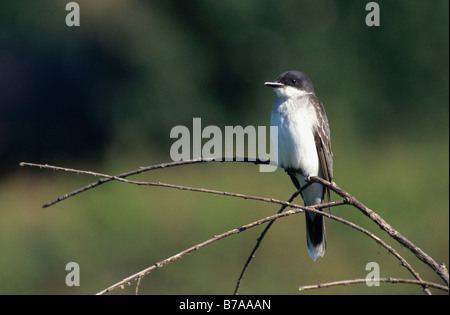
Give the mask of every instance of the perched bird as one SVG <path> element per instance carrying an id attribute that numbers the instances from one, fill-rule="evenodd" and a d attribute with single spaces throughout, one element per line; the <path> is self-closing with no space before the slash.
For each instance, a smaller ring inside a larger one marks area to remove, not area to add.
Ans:
<path id="1" fill-rule="evenodd" d="M 329 192 L 328 188 L 319 183 L 313 183 L 307 180 L 309 176 L 318 176 L 331 182 L 333 177 L 332 170 L 332 155 L 329 126 L 324 107 L 315 94 L 313 86 L 310 80 L 304 73 L 297 71 L 288 71 L 281 74 L 276 81 L 265 82 L 266 86 L 274 88 L 277 97 L 271 113 L 271 126 L 278 126 L 278 165 L 285 169 L 295 186 L 299 190 L 306 207 L 323 203 L 326 192 L 329 200 Z M 325 226 L 323 216 L 310 212 L 305 212 L 306 224 L 307 246 L 309 255 L 314 261 L 319 257 L 323 257 L 326 247 Z"/>

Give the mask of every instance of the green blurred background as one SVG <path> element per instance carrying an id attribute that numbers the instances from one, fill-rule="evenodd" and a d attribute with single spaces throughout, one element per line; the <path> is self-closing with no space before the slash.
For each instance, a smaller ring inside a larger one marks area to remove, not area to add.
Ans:
<path id="1" fill-rule="evenodd" d="M 449 1 L 377 1 L 381 10 L 381 27 L 366 27 L 366 1 L 278 1 L 269 0 L 197 1 L 80 0 L 81 27 L 65 26 L 67 0 L 13 1 L 0 2 L 0 273 L 0 294 L 91 294 L 176 253 L 220 233 L 276 212 L 279 208 L 269 204 L 191 192 L 109 183 L 43 210 L 44 203 L 95 180 L 88 176 L 19 167 L 21 161 L 45 163 L 114 174 L 144 166 L 170 161 L 170 129 L 179 124 L 191 127 L 193 117 L 202 117 L 202 126 L 268 125 L 275 94 L 262 83 L 274 79 L 283 71 L 295 69 L 305 72 L 315 85 L 316 93 L 325 106 L 331 126 L 335 182 L 374 210 L 439 263 L 449 264 L 449 33 Z M 241 286 L 240 294 L 297 294 L 299 285 L 366 277 L 365 265 L 372 261 L 379 263 L 381 277 L 411 277 L 395 258 L 369 238 L 337 222 L 327 221 L 328 246 L 326 256 L 315 263 L 307 256 L 303 214 L 279 220 L 268 233 Z M 143 278 L 140 288 L 141 294 L 231 294 L 240 272 L 263 227 L 261 226 L 212 244 Z M 150 172 L 135 179 L 173 183 L 282 199 L 288 199 L 295 189 L 283 172 L 262 173 L 252 164 L 212 163 Z M 339 207 L 331 211 L 380 235 L 398 250 L 426 280 L 442 282 L 430 269 L 386 236 L 377 226 L 351 207 Z M 311 291 L 316 294 L 422 294 L 420 287 L 382 283 L 379 288 L 359 285 Z M 65 265 L 74 260 L 81 267 L 81 287 L 67 287 Z M 133 294 L 134 284 L 113 294 Z"/>

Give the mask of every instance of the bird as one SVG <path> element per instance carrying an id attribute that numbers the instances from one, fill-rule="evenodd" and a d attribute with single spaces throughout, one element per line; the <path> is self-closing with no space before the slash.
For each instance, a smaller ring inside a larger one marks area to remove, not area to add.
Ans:
<path id="1" fill-rule="evenodd" d="M 325 195 L 330 199 L 329 188 L 319 183 L 309 181 L 309 176 L 317 176 L 331 182 L 333 178 L 333 156 L 331 147 L 330 130 L 327 116 L 323 105 L 315 94 L 312 82 L 303 72 L 292 70 L 284 72 L 274 81 L 265 82 L 264 85 L 273 88 L 277 97 L 271 113 L 271 126 L 278 126 L 278 155 L 277 162 L 279 167 L 284 169 L 301 195 L 305 206 L 311 206 L 324 203 Z M 322 215 L 306 211 L 305 215 L 306 221 L 306 233 L 308 254 L 315 262 L 318 257 L 323 257 L 326 249 L 326 237 L 324 219 Z"/>

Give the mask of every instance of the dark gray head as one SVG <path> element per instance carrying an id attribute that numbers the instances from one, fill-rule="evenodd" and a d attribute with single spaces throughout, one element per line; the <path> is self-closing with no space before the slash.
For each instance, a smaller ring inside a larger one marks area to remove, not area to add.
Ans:
<path id="1" fill-rule="evenodd" d="M 265 85 L 274 88 L 276 93 L 280 96 L 280 94 L 287 96 L 293 94 L 297 94 L 297 93 L 293 93 L 292 88 L 301 92 L 306 93 L 314 93 L 314 88 L 310 80 L 304 73 L 299 71 L 291 70 L 292 71 L 287 71 L 283 73 L 278 77 L 276 81 L 270 82 L 265 82 Z M 303 93 L 298 93 L 299 95 Z M 287 91 L 291 90 L 290 92 Z"/>

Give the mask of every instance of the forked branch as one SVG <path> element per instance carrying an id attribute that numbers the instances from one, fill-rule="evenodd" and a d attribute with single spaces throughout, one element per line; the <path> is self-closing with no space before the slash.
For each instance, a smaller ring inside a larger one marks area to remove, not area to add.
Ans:
<path id="1" fill-rule="evenodd" d="M 329 182 L 319 177 L 310 177 L 312 181 L 321 183 L 327 186 L 338 195 L 344 198 L 352 205 L 363 212 L 367 216 L 399 243 L 407 248 L 418 258 L 433 269 L 445 282 L 448 287 L 449 285 L 449 275 L 447 269 L 444 264 L 439 265 L 434 259 L 405 237 L 396 230 L 381 217 L 354 197 L 338 186 L 333 182 Z"/>
<path id="2" fill-rule="evenodd" d="M 411 273 L 418 280 L 411 280 L 410 283 L 421 285 L 426 293 L 430 294 L 428 287 L 438 287 L 438 284 L 430 285 L 422 280 L 417 272 L 410 266 L 408 262 L 386 243 L 372 233 L 349 221 L 322 211 L 319 209 L 345 204 L 349 204 L 359 209 L 398 242 L 412 251 L 417 257 L 428 265 L 446 282 L 448 291 L 448 273 L 445 265 L 439 265 L 428 255 L 403 236 L 372 210 L 364 205 L 333 182 L 328 182 L 318 177 L 311 177 L 310 181 L 322 183 L 344 199 L 310 207 L 305 207 L 292 203 L 298 192 L 291 197 L 288 202 L 276 199 L 208 189 L 177 185 L 159 182 L 132 181 L 124 178 L 156 169 L 208 162 L 231 162 L 227 159 L 205 159 L 201 158 L 193 160 L 164 163 L 141 168 L 113 176 L 96 172 L 79 170 L 49 165 L 21 162 L 20 166 L 30 166 L 103 177 L 97 181 L 64 195 L 44 205 L 44 207 L 48 207 L 68 198 L 112 180 L 138 185 L 157 186 L 176 189 L 208 193 L 272 203 L 282 205 L 277 214 L 247 224 L 241 227 L 225 232 L 181 252 L 151 266 L 115 284 L 99 293 L 104 294 L 133 280 L 138 280 L 136 289 L 137 293 L 139 284 L 143 276 L 156 269 L 161 267 L 205 246 L 224 238 L 241 232 L 264 223 L 270 222 L 258 239 L 255 247 L 250 255 L 238 280 L 235 291 L 236 295 L 246 270 L 265 234 L 273 223 L 280 218 L 305 211 L 311 211 L 342 223 L 354 228 L 373 239 L 396 257 Z M 233 161 L 248 162 L 255 164 L 270 164 L 266 161 L 235 158 Z M 294 208 L 286 212 L 282 212 L 286 207 Z"/>

